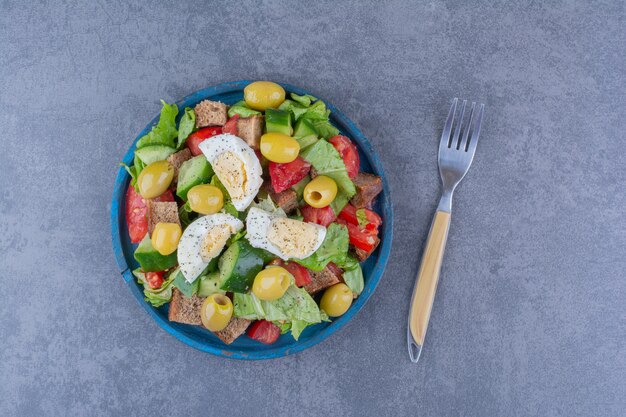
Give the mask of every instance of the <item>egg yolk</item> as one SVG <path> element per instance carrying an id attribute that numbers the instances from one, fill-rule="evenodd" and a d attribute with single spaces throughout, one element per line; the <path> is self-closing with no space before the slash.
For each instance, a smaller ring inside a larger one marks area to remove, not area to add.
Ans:
<path id="1" fill-rule="evenodd" d="M 268 240 L 279 249 L 287 257 L 292 258 L 301 259 L 309 255 L 315 248 L 318 238 L 317 228 L 304 222 L 293 219 L 285 218 L 278 218 L 273 220 L 268 232 Z"/>
<path id="2" fill-rule="evenodd" d="M 244 197 L 247 184 L 247 176 L 244 162 L 236 155 L 232 151 L 227 151 L 217 156 L 212 162 L 212 166 L 214 171 L 222 183 L 228 191 L 232 199 L 238 200 Z"/>
<path id="3" fill-rule="evenodd" d="M 208 262 L 219 255 L 233 231 L 232 226 L 225 224 L 220 224 L 209 229 L 203 240 L 200 255 L 204 262 Z"/>

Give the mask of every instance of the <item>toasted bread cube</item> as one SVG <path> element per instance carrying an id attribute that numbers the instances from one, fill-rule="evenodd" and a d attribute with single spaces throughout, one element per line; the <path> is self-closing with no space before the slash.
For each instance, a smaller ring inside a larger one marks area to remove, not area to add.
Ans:
<path id="1" fill-rule="evenodd" d="M 248 143 L 250 147 L 254 149 L 259 149 L 260 143 L 260 139 L 263 133 L 263 123 L 264 119 L 262 115 L 255 115 L 245 118 L 241 118 L 237 120 L 238 136 Z"/>
<path id="2" fill-rule="evenodd" d="M 194 295 L 191 297 L 187 297 L 181 292 L 177 288 L 173 288 L 172 299 L 169 306 L 169 312 L 168 317 L 169 321 L 177 322 L 186 324 L 197 325 L 202 325 L 201 314 L 201 308 L 205 298 Z"/>
<path id="3" fill-rule="evenodd" d="M 230 344 L 240 336 L 244 334 L 249 325 L 250 325 L 251 321 L 246 319 L 236 317 L 232 317 L 230 321 L 226 327 L 222 330 L 214 333 L 217 337 L 221 339 L 226 345 Z"/>
<path id="4" fill-rule="evenodd" d="M 204 100 L 196 105 L 194 109 L 196 116 L 196 127 L 199 128 L 210 126 L 222 126 L 226 123 L 228 118 L 227 113 L 227 106 L 221 102 L 217 102 L 206 100 Z"/>
<path id="5" fill-rule="evenodd" d="M 314 294 L 331 286 L 341 282 L 342 280 L 341 276 L 336 269 L 335 271 L 327 265 L 323 270 L 318 272 L 310 271 L 310 275 L 313 282 L 303 287 L 309 294 Z"/>
<path id="6" fill-rule="evenodd" d="M 174 176 L 170 188 L 175 190 L 177 183 L 179 170 L 182 164 L 187 160 L 191 159 L 192 155 L 190 149 L 185 148 L 171 155 L 166 160 L 173 166 L 174 170 Z"/>
<path id="7" fill-rule="evenodd" d="M 150 235 L 151 235 L 157 223 L 161 222 L 168 223 L 176 223 L 180 225 L 180 221 L 178 211 L 178 207 L 176 202 L 156 202 L 151 200 L 147 200 L 148 229 Z"/>
<path id="8" fill-rule="evenodd" d="M 281 208 L 288 214 L 293 211 L 298 207 L 298 200 L 297 193 L 291 188 L 283 191 L 277 194 L 273 189 L 270 182 L 266 182 L 264 187 L 273 202 Z"/>
<path id="9" fill-rule="evenodd" d="M 351 204 L 358 208 L 365 208 L 363 207 L 371 208 L 374 202 L 374 200 L 382 190 L 382 181 L 380 177 L 372 174 L 359 172 L 357 176 L 353 181 L 357 191 L 356 195 L 350 200 Z"/>

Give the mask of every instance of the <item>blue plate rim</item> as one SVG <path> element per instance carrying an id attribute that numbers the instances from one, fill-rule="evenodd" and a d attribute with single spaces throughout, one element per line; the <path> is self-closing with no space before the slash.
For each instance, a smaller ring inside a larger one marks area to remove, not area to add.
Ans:
<path id="1" fill-rule="evenodd" d="M 359 148 L 367 157 L 376 174 L 380 176 L 383 184 L 383 191 L 380 196 L 383 215 L 383 224 L 381 240 L 376 264 L 366 279 L 365 289 L 345 314 L 304 341 L 294 341 L 293 346 L 284 346 L 249 352 L 231 348 L 227 344 L 220 348 L 198 341 L 172 326 L 170 322 L 162 318 L 152 306 L 147 303 L 141 290 L 134 282 L 133 276 L 124 254 L 121 236 L 121 220 L 125 220 L 124 208 L 119 205 L 123 202 L 130 176 L 121 165 L 118 170 L 111 202 L 110 227 L 114 254 L 122 276 L 137 301 L 156 322 L 168 333 L 184 343 L 196 349 L 221 357 L 248 360 L 273 359 L 294 354 L 319 343 L 337 331 L 351 320 L 363 307 L 369 299 L 380 282 L 390 255 L 393 237 L 393 207 L 389 188 L 382 162 L 369 141 L 352 121 L 328 101 L 316 94 L 312 94 L 325 102 L 335 125 L 339 123 L 340 130 L 355 139 Z M 201 89 L 176 102 L 180 109 L 189 106 L 189 102 L 194 102 L 214 96 L 243 90 L 253 80 L 239 80 L 219 84 Z M 123 162 L 130 165 L 133 159 L 135 145 L 139 138 L 147 134 L 158 121 L 158 113 L 147 126 L 138 134 L 123 158 Z M 301 95 L 310 93 L 302 88 L 285 83 L 278 83 L 287 91 Z"/>

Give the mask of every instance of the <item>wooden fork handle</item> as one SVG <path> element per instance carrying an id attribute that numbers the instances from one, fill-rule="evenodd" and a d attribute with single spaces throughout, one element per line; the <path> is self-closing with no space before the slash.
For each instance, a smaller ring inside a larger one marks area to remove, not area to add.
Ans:
<path id="1" fill-rule="evenodd" d="M 407 335 L 408 339 L 409 353 L 412 361 L 417 362 L 423 345 L 427 329 L 438 282 L 450 223 L 451 213 L 439 210 L 435 213 L 433 221 L 426 243 L 411 302 Z"/>

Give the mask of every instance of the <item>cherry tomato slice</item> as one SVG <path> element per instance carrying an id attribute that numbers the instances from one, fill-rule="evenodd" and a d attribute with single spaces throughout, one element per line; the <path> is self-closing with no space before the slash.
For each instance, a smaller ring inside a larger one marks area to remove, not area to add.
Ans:
<path id="1" fill-rule="evenodd" d="M 327 206 L 322 208 L 315 208 L 307 205 L 300 208 L 300 210 L 305 222 L 315 223 L 326 227 L 336 220 L 337 217 L 331 207 Z"/>
<path id="2" fill-rule="evenodd" d="M 164 271 L 161 271 L 157 272 L 149 272 L 145 273 L 145 277 L 151 289 L 157 289 L 161 287 L 164 281 Z"/>
<path id="3" fill-rule="evenodd" d="M 329 141 L 341 155 L 347 170 L 348 175 L 352 180 L 356 177 L 359 171 L 360 159 L 357 148 L 347 136 L 338 135 L 329 139 Z"/>
<path id="4" fill-rule="evenodd" d="M 203 128 L 189 135 L 186 142 L 187 147 L 189 148 L 193 156 L 197 156 L 202 153 L 199 147 L 200 143 L 207 139 L 211 137 L 222 133 L 223 131 L 222 127 L 215 126 L 213 127 L 209 127 Z"/>
<path id="5" fill-rule="evenodd" d="M 286 262 L 278 258 L 268 263 L 271 265 L 281 266 L 287 270 L 295 279 L 295 285 L 298 287 L 302 287 L 312 283 L 312 279 L 309 273 L 308 269 L 300 265 L 295 262 Z"/>
<path id="6" fill-rule="evenodd" d="M 289 163 L 278 163 L 270 162 L 269 167 L 269 172 L 272 186 L 275 192 L 279 193 L 298 183 L 300 181 L 309 173 L 311 166 L 307 161 L 300 157 Z"/>
<path id="7" fill-rule="evenodd" d="M 222 128 L 222 132 L 225 133 L 229 133 L 234 135 L 238 135 L 238 130 L 237 123 L 240 117 L 239 113 L 234 115 L 234 116 L 230 118 Z"/>
<path id="8" fill-rule="evenodd" d="M 279 338 L 280 334 L 280 328 L 271 322 L 264 320 L 258 320 L 252 324 L 249 328 L 247 332 L 248 336 L 253 339 L 265 344 L 272 344 Z"/>
<path id="9" fill-rule="evenodd" d="M 145 200 L 140 194 L 138 194 L 133 186 L 129 184 L 126 195 L 126 219 L 131 243 L 139 243 L 145 236 L 148 230 L 147 207 Z M 152 200 L 157 201 L 163 202 L 167 201 L 171 202 L 175 201 L 171 190 L 168 190 L 160 196 Z"/>
<path id="10" fill-rule="evenodd" d="M 359 225 L 357 214 L 357 208 L 350 204 L 347 204 L 341 212 L 338 217 L 344 220 L 349 223 L 356 225 Z M 370 230 L 372 226 L 375 229 L 379 227 L 382 223 L 381 217 L 375 212 L 366 208 L 363 208 L 367 222 L 366 228 L 370 228 Z"/>

